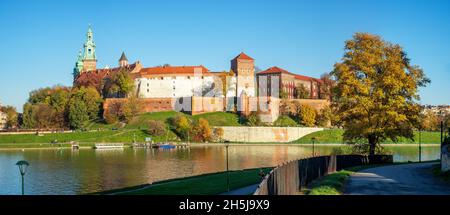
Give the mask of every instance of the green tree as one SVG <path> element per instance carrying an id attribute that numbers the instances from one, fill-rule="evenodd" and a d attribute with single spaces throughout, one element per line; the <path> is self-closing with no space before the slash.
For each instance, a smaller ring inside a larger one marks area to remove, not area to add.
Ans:
<path id="1" fill-rule="evenodd" d="M 316 119 L 316 111 L 310 106 L 305 104 L 301 104 L 298 110 L 298 116 L 300 124 L 301 124 L 308 127 L 313 127 L 315 123 Z"/>
<path id="2" fill-rule="evenodd" d="M 308 89 L 302 84 L 300 84 L 296 86 L 294 90 L 295 94 L 295 98 L 298 99 L 306 99 L 310 98 L 310 93 Z"/>
<path id="3" fill-rule="evenodd" d="M 87 123 L 89 119 L 88 110 L 86 105 L 83 100 L 79 97 L 75 96 L 70 102 L 69 109 L 69 126 L 74 129 L 80 129 L 84 128 Z"/>
<path id="4" fill-rule="evenodd" d="M 406 53 L 400 46 L 382 40 L 379 36 L 366 33 L 356 33 L 351 40 L 346 41 L 345 52 L 342 62 L 335 64 L 332 74 L 337 82 L 336 89 L 336 109 L 345 130 L 344 139 L 358 148 L 362 148 L 371 155 L 375 154 L 380 143 L 388 138 L 396 142 L 399 137 L 413 138 L 413 128 L 419 124 L 419 116 L 420 108 L 417 102 L 419 100 L 418 87 L 424 86 L 431 81 L 424 74 L 420 67 L 411 65 Z"/>
<path id="5" fill-rule="evenodd" d="M 22 123 L 22 127 L 25 128 L 32 129 L 30 128 L 35 128 L 37 123 L 36 122 L 36 115 L 35 117 L 36 110 L 36 106 L 32 104 L 29 102 L 28 102 L 24 104 L 23 110 Z"/>
<path id="6" fill-rule="evenodd" d="M 69 109 L 68 113 L 69 117 L 69 123 L 70 127 L 77 129 L 82 128 L 86 122 L 81 120 L 95 120 L 99 118 L 100 107 L 102 100 L 97 90 L 93 87 L 86 87 L 82 86 L 78 88 L 74 88 L 71 94 Z M 71 121 L 76 119 L 76 122 Z M 81 116 L 82 113 L 85 116 Z M 79 111 L 83 110 L 83 112 Z"/>
<path id="7" fill-rule="evenodd" d="M 105 97 L 116 97 L 123 98 L 128 96 L 134 89 L 134 82 L 129 73 L 124 69 L 122 69 L 116 73 L 113 74 L 111 78 L 105 80 L 104 87 L 104 91 L 106 95 Z"/>

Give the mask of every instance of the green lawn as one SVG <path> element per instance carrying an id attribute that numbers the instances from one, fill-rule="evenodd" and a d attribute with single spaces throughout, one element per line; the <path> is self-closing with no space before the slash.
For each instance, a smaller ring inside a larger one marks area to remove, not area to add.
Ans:
<path id="1" fill-rule="evenodd" d="M 4 148 L 23 147 L 33 147 L 42 146 L 36 143 L 50 143 L 54 140 L 56 140 L 60 143 L 66 143 L 72 141 L 83 143 L 98 143 L 105 142 L 128 143 L 132 143 L 135 134 L 136 141 L 141 142 L 145 141 L 145 137 L 150 137 L 145 130 L 129 129 L 125 129 L 121 130 L 112 130 L 96 131 L 82 132 L 64 133 L 42 134 L 42 136 L 38 136 L 34 134 L 8 135 L 0 135 L 0 147 Z M 153 137 L 153 141 L 164 141 L 166 137 L 164 136 L 157 136 Z M 168 136 L 168 140 L 175 140 L 176 136 L 173 132 L 169 131 Z M 50 144 L 44 146 L 51 146 Z"/>
<path id="2" fill-rule="evenodd" d="M 242 126 L 239 122 L 239 117 L 238 115 L 234 113 L 220 112 L 214 112 L 210 113 L 206 113 L 193 116 L 194 119 L 198 120 L 199 118 L 203 118 L 207 120 L 209 122 L 210 126 Z"/>
<path id="3" fill-rule="evenodd" d="M 345 130 L 339 129 L 326 129 L 326 130 L 315 132 L 305 136 L 293 142 L 294 143 L 311 143 L 311 138 L 315 137 L 316 139 L 315 143 L 343 143 L 342 136 Z M 422 143 L 440 143 L 440 132 L 421 132 L 422 139 Z M 414 141 L 404 138 L 399 139 L 398 143 L 418 143 L 419 139 L 419 132 L 415 132 Z M 393 143 L 395 142 L 388 140 L 382 143 L 386 144 Z"/>
<path id="4" fill-rule="evenodd" d="M 111 194 L 140 195 L 213 195 L 222 193 L 227 191 L 227 173 L 225 172 L 209 174 L 177 179 L 165 181 L 148 186 L 143 185 L 134 187 L 102 192 L 98 194 Z M 236 189 L 258 183 L 260 183 L 259 168 L 253 169 L 231 171 L 229 172 L 230 180 L 230 190 Z M 271 168 L 264 168 L 264 172 L 268 173 Z M 128 191 L 125 193 L 118 193 L 118 192 Z"/>
<path id="5" fill-rule="evenodd" d="M 156 120 L 161 121 L 167 124 L 168 119 L 178 114 L 184 115 L 192 119 L 204 118 L 209 121 L 211 126 L 222 125 L 235 126 L 239 126 L 239 119 L 237 114 L 219 112 L 200 114 L 195 116 L 191 116 L 183 113 L 172 111 L 167 112 L 145 113 L 133 118 L 129 123 L 124 126 L 117 124 L 109 125 L 102 122 L 91 122 L 88 126 L 88 131 L 83 132 L 79 131 L 71 133 L 62 133 L 42 134 L 42 136 L 38 136 L 34 134 L 6 135 L 0 135 L 0 148 L 12 148 L 17 147 L 21 148 L 34 147 L 57 147 L 65 146 L 69 147 L 69 145 L 51 145 L 50 143 L 56 139 L 59 143 L 66 143 L 72 141 L 84 143 L 118 142 L 125 143 L 132 143 L 135 136 L 137 142 L 143 142 L 146 137 L 152 137 L 155 142 L 166 141 L 166 134 L 159 136 L 152 136 L 147 133 L 148 126 L 147 123 L 150 120 Z M 175 133 L 170 130 L 167 134 L 167 139 L 170 141 L 175 141 L 178 139 Z M 116 128 L 119 130 L 112 130 L 112 128 Z"/>

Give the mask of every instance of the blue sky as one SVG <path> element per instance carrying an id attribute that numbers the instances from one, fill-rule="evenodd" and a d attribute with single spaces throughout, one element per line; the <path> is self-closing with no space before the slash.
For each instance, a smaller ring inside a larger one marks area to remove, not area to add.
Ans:
<path id="1" fill-rule="evenodd" d="M 403 46 L 414 64 L 421 66 L 432 81 L 429 86 L 420 90 L 422 104 L 450 104 L 450 1 L 386 1 L 352 0 L 328 1 L 256 1 L 234 0 L 148 1 L 60 1 L 0 0 L 0 64 L 0 103 L 16 106 L 20 112 L 30 90 L 58 84 L 72 85 L 72 71 L 78 52 L 84 41 L 88 23 L 92 24 L 97 48 L 98 67 L 115 66 L 123 50 L 130 61 L 140 60 L 144 66 L 153 66 L 168 63 L 172 65 L 203 65 L 213 71 L 229 70 L 230 60 L 242 51 L 255 58 L 257 67 L 264 69 L 275 65 L 295 73 L 317 77 L 332 70 L 333 64 L 342 58 L 344 41 L 350 39 L 355 32 L 368 32 L 381 35 L 384 39 Z"/>

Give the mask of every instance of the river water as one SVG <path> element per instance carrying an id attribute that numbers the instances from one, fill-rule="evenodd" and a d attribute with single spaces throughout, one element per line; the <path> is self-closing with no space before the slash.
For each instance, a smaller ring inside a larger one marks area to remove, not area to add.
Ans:
<path id="1" fill-rule="evenodd" d="M 15 195 L 21 193 L 20 173 L 15 163 L 20 160 L 27 160 L 30 164 L 25 177 L 25 194 L 82 194 L 149 183 L 154 181 L 220 171 L 224 171 L 226 167 L 226 148 L 221 145 L 202 145 L 170 150 L 154 149 L 134 149 L 130 148 L 101 150 L 87 149 L 74 150 L 68 149 L 37 149 L 15 150 L 0 150 L 0 194 Z M 230 145 L 229 150 L 229 169 L 238 169 L 273 166 L 292 160 L 311 155 L 312 151 L 312 145 Z M 386 146 L 387 150 L 394 153 L 394 161 L 418 161 L 418 145 L 402 145 L 400 146 Z M 423 146 L 422 155 L 422 160 L 433 160 L 439 158 L 439 146 Z M 315 145 L 315 152 L 324 155 L 332 153 L 334 149 L 344 146 L 337 146 Z"/>

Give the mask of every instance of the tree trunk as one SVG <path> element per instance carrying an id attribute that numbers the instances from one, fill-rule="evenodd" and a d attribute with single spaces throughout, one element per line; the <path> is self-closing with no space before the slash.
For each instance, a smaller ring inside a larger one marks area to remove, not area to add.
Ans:
<path id="1" fill-rule="evenodd" d="M 370 136 L 368 137 L 369 145 L 369 155 L 375 155 L 375 151 L 376 147 L 377 144 L 376 139 L 374 136 Z"/>

